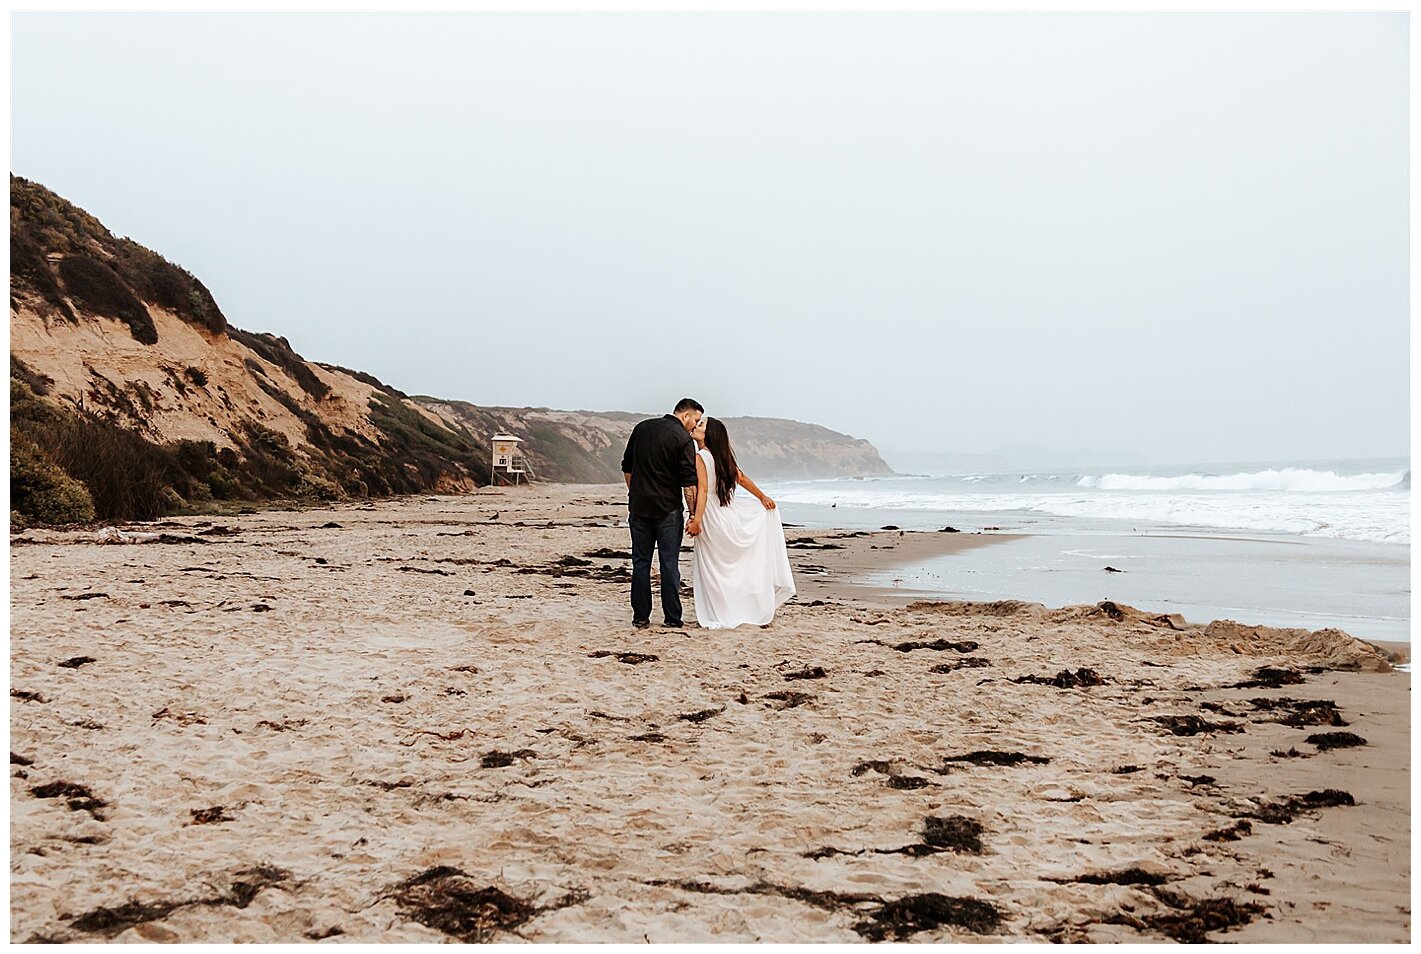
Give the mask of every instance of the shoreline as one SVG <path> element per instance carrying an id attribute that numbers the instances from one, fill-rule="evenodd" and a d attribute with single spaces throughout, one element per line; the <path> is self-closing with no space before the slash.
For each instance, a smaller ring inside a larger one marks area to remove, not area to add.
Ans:
<path id="1" fill-rule="evenodd" d="M 901 592 L 839 590 L 865 562 L 992 544 L 1003 536 L 881 539 L 794 528 L 786 535 L 844 547 L 790 550 L 801 592 L 767 629 L 634 631 L 629 623 L 622 488 L 598 485 L 495 490 L 151 523 L 167 540 L 104 546 L 91 531 L 28 531 L 11 537 L 11 939 L 205 942 L 526 940 L 570 942 L 968 940 L 1087 941 L 1403 941 L 1409 939 L 1409 682 L 1363 642 L 1335 634 L 1197 625 L 1118 607 L 907 601 Z M 473 891 L 500 900 L 499 916 L 457 907 Z M 1306 740 L 1341 731 L 1364 741 L 1341 749 Z"/>
<path id="2" fill-rule="evenodd" d="M 864 575 L 894 568 L 905 568 L 919 562 L 953 556 L 972 549 L 1024 539 L 1031 534 L 1003 532 L 971 532 L 949 533 L 915 530 L 875 531 L 797 528 L 785 530 L 794 556 L 794 541 L 809 540 L 834 543 L 844 549 L 816 552 L 817 559 L 832 572 L 828 575 L 812 574 L 795 577 L 801 593 L 814 593 L 809 598 L 832 598 L 888 607 L 899 607 L 922 601 L 960 602 L 964 600 L 929 589 L 886 585 L 863 580 Z M 1410 642 L 1354 637 L 1385 652 L 1393 664 L 1408 664 L 1411 660 Z M 1215 620 L 1187 619 L 1191 623 L 1206 625 Z M 1235 621 L 1246 626 L 1261 625 L 1245 619 Z"/>

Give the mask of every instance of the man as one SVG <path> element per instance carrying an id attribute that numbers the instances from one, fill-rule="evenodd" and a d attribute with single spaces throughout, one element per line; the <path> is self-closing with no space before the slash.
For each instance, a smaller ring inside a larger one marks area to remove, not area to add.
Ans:
<path id="1" fill-rule="evenodd" d="M 683 532 L 682 496 L 694 514 L 697 474 L 695 464 L 695 443 L 690 434 L 705 411 L 694 399 L 682 398 L 671 414 L 638 423 L 630 436 L 622 459 L 622 469 L 628 490 L 629 522 L 632 544 L 632 577 L 631 598 L 634 627 L 649 627 L 652 604 L 650 573 L 653 548 L 659 551 L 662 610 L 666 627 L 683 627 L 679 564 Z"/>

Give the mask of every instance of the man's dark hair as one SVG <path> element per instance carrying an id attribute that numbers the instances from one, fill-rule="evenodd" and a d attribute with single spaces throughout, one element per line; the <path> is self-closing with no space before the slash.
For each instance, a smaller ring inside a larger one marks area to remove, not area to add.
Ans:
<path id="1" fill-rule="evenodd" d="M 675 407 L 673 413 L 679 414 L 685 411 L 693 410 L 699 413 L 704 413 L 704 409 L 700 403 L 691 398 L 687 397 L 680 400 Z"/>

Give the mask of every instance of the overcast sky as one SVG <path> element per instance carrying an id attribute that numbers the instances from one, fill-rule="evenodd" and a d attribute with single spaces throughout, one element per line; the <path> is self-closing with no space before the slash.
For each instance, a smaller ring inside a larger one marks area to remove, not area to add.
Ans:
<path id="1" fill-rule="evenodd" d="M 890 448 L 979 453 L 1014 444 L 1103 449 L 1165 462 L 1406 454 L 1408 444 L 1408 59 L 1406 15 L 939 15 L 14 15 L 12 166 L 198 275 L 236 326 L 285 335 L 305 357 L 365 370 L 404 390 L 489 404 L 660 411 L 689 393 L 715 414 L 785 417 L 821 423 Z"/>

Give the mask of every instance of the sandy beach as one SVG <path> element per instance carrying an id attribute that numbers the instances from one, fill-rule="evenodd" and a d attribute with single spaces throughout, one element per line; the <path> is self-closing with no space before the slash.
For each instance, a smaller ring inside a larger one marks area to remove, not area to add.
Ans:
<path id="1" fill-rule="evenodd" d="M 856 584 L 863 571 L 1000 541 L 995 535 L 789 530 L 799 595 L 767 629 L 635 631 L 630 625 L 624 495 L 618 486 L 526 487 L 126 526 L 162 537 L 145 543 L 99 544 L 94 532 L 31 530 L 11 536 L 11 940 L 18 941 L 790 942 L 903 940 L 1401 942 L 1410 940 L 1409 674 L 1391 669 L 1392 652 L 1335 631 L 1276 630 L 1140 613 L 1115 603 L 1059 608 L 1021 603 L 949 603 Z"/>

